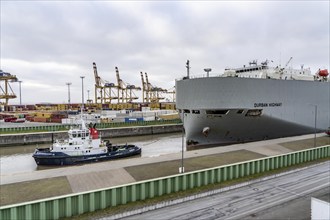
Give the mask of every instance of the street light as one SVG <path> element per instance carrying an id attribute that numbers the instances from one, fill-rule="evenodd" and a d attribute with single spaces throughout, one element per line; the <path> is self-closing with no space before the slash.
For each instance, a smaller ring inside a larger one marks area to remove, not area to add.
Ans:
<path id="1" fill-rule="evenodd" d="M 17 81 L 19 82 L 19 86 L 20 100 L 20 105 L 22 105 L 22 101 L 21 90 L 21 85 L 22 81 Z"/>
<path id="2" fill-rule="evenodd" d="M 67 82 L 66 84 L 68 87 L 68 104 L 70 108 L 70 85 L 72 85 L 72 83 L 71 82 Z"/>
<path id="3" fill-rule="evenodd" d="M 90 90 L 87 90 L 88 96 L 87 103 L 91 103 L 89 94 L 90 92 Z"/>
<path id="4" fill-rule="evenodd" d="M 314 134 L 314 149 L 316 146 L 316 133 L 317 119 L 317 105 L 314 105 L 315 109 L 315 118 L 314 123 L 315 121 Z"/>
<path id="5" fill-rule="evenodd" d="M 84 76 L 80 76 L 80 77 L 82 80 L 82 107 L 81 107 L 83 110 L 84 106 L 84 88 L 83 79 L 86 77 Z"/>
<path id="6" fill-rule="evenodd" d="M 184 173 L 184 137 L 185 133 L 184 124 L 184 110 L 182 110 L 182 120 L 183 124 L 182 129 L 182 154 L 181 163 L 181 167 L 179 169 L 179 173 Z"/>
<path id="7" fill-rule="evenodd" d="M 314 149 L 316 146 L 316 139 L 317 125 L 317 108 L 318 110 L 317 105 L 311 104 L 308 105 L 314 106 L 315 109 L 314 112 L 315 110 L 314 115 Z"/>

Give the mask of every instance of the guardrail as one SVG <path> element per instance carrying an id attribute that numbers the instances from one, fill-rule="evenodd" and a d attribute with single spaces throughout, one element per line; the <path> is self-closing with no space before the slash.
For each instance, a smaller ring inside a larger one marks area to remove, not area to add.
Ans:
<path id="1" fill-rule="evenodd" d="M 28 133 L 35 132 L 56 131 L 60 131 L 69 130 L 72 125 L 70 124 L 61 124 L 57 125 L 52 125 L 32 126 L 28 126 L 14 127 L 0 128 L 0 133 L 5 134 L 24 132 Z M 177 124 L 182 123 L 180 119 L 174 119 L 172 120 L 168 120 L 146 121 L 142 121 L 122 122 L 100 123 L 96 123 L 96 128 L 100 129 L 107 128 L 127 127 L 138 126 L 163 125 L 161 124 Z"/>
<path id="2" fill-rule="evenodd" d="M 216 183 L 220 183 L 226 181 L 248 176 L 298 164 L 319 159 L 325 158 L 330 156 L 330 145 L 325 146 L 264 158 L 201 170 L 154 179 L 113 187 L 90 191 L 45 199 L 18 204 L 0 207 L 0 219 L 6 220 L 19 219 L 56 219 L 64 217 L 68 217 L 110 207 L 114 207 L 119 205 L 164 195 L 176 192 Z"/>

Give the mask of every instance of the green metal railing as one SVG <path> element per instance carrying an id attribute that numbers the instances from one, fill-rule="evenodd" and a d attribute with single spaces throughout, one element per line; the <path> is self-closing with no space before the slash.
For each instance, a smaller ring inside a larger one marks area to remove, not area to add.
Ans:
<path id="1" fill-rule="evenodd" d="M 58 125 L 46 125 L 38 126 L 18 127 L 14 127 L 0 128 L 0 134 L 25 133 L 39 132 L 56 131 L 62 131 L 69 130 L 69 129 L 71 125 L 64 125 L 60 124 Z M 182 123 L 180 119 L 174 119 L 172 120 L 166 120 L 148 121 L 144 121 L 122 122 L 100 123 L 96 124 L 96 127 L 100 129 L 111 128 L 125 127 L 140 126 L 160 125 L 167 124 L 178 124 Z"/>
<path id="2" fill-rule="evenodd" d="M 0 207 L 0 219 L 6 220 L 19 219 L 56 219 L 64 217 L 68 217 L 109 207 L 113 207 L 131 202 L 142 200 L 176 192 L 203 186 L 210 184 L 223 182 L 273 170 L 299 164 L 306 162 L 329 157 L 330 155 L 330 145 L 269 157 L 212 168 L 154 179 L 113 187 L 51 198 L 24 203 Z"/>

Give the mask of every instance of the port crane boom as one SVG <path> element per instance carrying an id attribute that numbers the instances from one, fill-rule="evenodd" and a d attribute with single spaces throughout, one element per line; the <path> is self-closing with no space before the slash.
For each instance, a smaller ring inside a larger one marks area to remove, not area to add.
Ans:
<path id="1" fill-rule="evenodd" d="M 95 82 L 95 103 L 98 103 L 99 100 L 101 104 L 106 103 L 111 103 L 113 99 L 118 99 L 118 95 L 114 90 L 115 86 L 116 87 L 114 83 L 111 83 L 107 82 L 101 78 L 98 74 L 98 73 L 95 61 L 94 63 L 93 61 L 93 66 Z"/>
<path id="2" fill-rule="evenodd" d="M 134 85 L 126 84 L 120 77 L 119 71 L 118 67 L 115 67 L 117 81 L 118 85 L 117 84 L 118 92 L 118 102 L 126 103 L 129 102 L 129 103 L 135 100 L 139 98 L 135 95 L 134 90 L 141 90 L 141 88 Z"/>
<path id="3" fill-rule="evenodd" d="M 15 93 L 13 91 L 10 85 L 10 82 L 17 82 L 18 80 L 16 76 L 17 75 L 11 75 L 10 73 L 4 72 L 1 69 L 0 72 L 0 100 L 3 99 L 5 100 L 4 103 L 5 106 L 7 106 L 9 101 L 9 99 L 13 99 L 17 97 Z M 2 82 L 4 82 L 3 86 L 2 83 Z M 1 105 L 1 101 L 0 103 Z"/>

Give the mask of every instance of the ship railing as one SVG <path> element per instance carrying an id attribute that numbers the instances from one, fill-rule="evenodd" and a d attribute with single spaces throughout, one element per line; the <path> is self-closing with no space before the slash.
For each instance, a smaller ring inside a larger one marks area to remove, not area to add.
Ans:
<path id="1" fill-rule="evenodd" d="M 208 76 L 205 74 L 200 74 L 198 75 L 190 75 L 189 78 L 190 79 L 207 78 L 216 77 L 220 77 L 223 75 L 221 74 L 211 74 Z M 175 80 L 177 81 L 185 79 L 187 79 L 187 78 L 185 75 L 184 77 L 178 78 Z"/>

